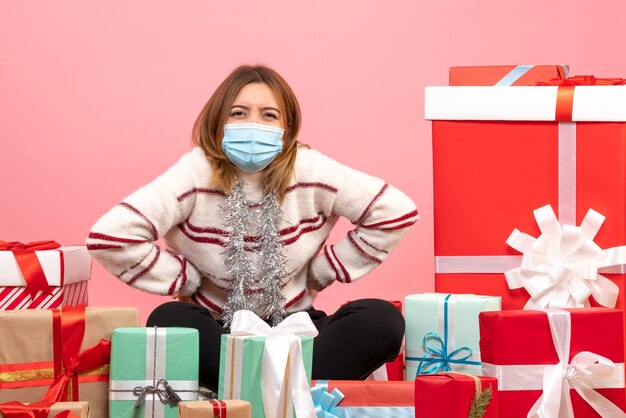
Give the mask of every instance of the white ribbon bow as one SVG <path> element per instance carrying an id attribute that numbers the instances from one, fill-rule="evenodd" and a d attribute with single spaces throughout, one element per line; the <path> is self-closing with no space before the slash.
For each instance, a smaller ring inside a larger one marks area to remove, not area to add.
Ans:
<path id="1" fill-rule="evenodd" d="M 622 410 L 592 388 L 594 381 L 605 379 L 612 375 L 615 365 L 611 360 L 599 355 L 586 351 L 581 352 L 573 357 L 572 362 L 568 364 L 571 338 L 571 317 L 568 311 L 553 309 L 546 309 L 555 349 L 559 359 L 559 363 L 545 368 L 543 378 L 543 393 L 531 408 L 526 417 L 531 418 L 575 418 L 570 395 L 570 389 L 574 388 L 588 404 L 603 417 L 619 418 L 626 416 Z"/>
<path id="2" fill-rule="evenodd" d="M 510 289 L 525 288 L 531 296 L 524 309 L 537 309 L 567 307 L 589 307 L 588 297 L 592 296 L 601 305 L 612 308 L 615 306 L 619 288 L 611 281 L 598 273 L 598 269 L 605 267 L 626 264 L 626 245 L 602 250 L 593 240 L 604 221 L 605 217 L 592 209 L 588 211 L 580 226 L 566 225 L 561 227 L 551 206 L 547 205 L 534 211 L 534 215 L 541 232 L 537 239 L 516 229 L 511 233 L 506 243 L 523 254 L 521 266 L 505 272 L 507 283 Z"/>
<path id="3" fill-rule="evenodd" d="M 275 327 L 271 327 L 251 311 L 241 310 L 234 313 L 231 329 L 231 336 L 266 336 L 262 367 L 262 394 L 264 406 L 265 416 L 269 418 L 291 417 L 291 403 L 293 403 L 297 417 L 304 418 L 315 417 L 315 410 L 303 361 L 300 341 L 297 335 L 314 337 L 319 334 L 308 314 L 304 312 L 299 312 L 289 316 Z"/>

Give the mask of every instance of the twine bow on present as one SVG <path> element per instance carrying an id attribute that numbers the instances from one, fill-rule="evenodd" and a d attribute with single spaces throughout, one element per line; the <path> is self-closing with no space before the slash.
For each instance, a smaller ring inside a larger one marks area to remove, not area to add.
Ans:
<path id="1" fill-rule="evenodd" d="M 156 385 L 145 386 L 145 387 L 138 386 L 133 389 L 133 394 L 138 398 L 133 409 L 139 409 L 145 402 L 146 395 L 157 395 L 161 403 L 170 405 L 171 406 L 177 406 L 181 399 L 179 395 L 173 390 L 166 379 L 161 379 L 156 382 Z"/>
<path id="2" fill-rule="evenodd" d="M 592 296 L 601 305 L 612 308 L 615 306 L 619 289 L 613 282 L 597 272 L 601 268 L 626 264 L 626 245 L 603 250 L 593 241 L 603 222 L 605 217 L 592 209 L 588 211 L 580 226 L 566 225 L 561 227 L 551 206 L 549 205 L 534 210 L 534 215 L 541 232 L 540 236 L 536 239 L 515 229 L 506 241 L 510 246 L 523 253 L 521 266 L 505 272 L 507 283 L 511 289 L 525 288 L 531 296 L 524 309 L 542 309 L 548 307 L 589 307 L 588 297 Z"/>
<path id="3" fill-rule="evenodd" d="M 33 300 L 39 291 L 47 295 L 52 294 L 52 289 L 49 285 L 44 272 L 35 251 L 50 250 L 61 248 L 60 244 L 54 241 L 37 241 L 26 244 L 19 242 L 10 242 L 0 241 L 0 251 L 11 251 L 15 258 L 25 282 L 28 292 Z"/>
<path id="4" fill-rule="evenodd" d="M 335 388 L 329 393 L 326 386 L 316 386 L 310 389 L 315 409 L 315 418 L 340 418 L 336 409 L 339 403 L 343 400 L 345 396 L 339 389 Z"/>
<path id="5" fill-rule="evenodd" d="M 159 349 L 159 341 L 166 342 L 167 328 L 161 328 L 154 326 L 153 330 L 146 330 L 148 340 L 146 358 L 147 359 L 145 380 L 124 380 L 110 379 L 109 390 L 109 401 L 128 400 L 135 400 L 134 410 L 140 409 L 148 401 L 152 404 L 145 406 L 144 416 L 149 417 L 163 416 L 161 410 L 156 408 L 158 403 L 175 407 L 183 400 L 197 400 L 200 393 L 197 380 L 176 380 L 170 379 L 175 388 L 171 388 L 169 380 L 160 377 L 166 373 L 165 364 L 167 344 L 163 344 Z"/>
<path id="6" fill-rule="evenodd" d="M 289 403 L 289 396 L 293 400 L 293 404 L 297 417 L 311 417 L 315 415 L 309 384 L 303 361 L 301 347 L 298 335 L 315 337 L 318 333 L 308 314 L 304 312 L 299 312 L 289 316 L 275 327 L 271 327 L 251 311 L 241 310 L 234 313 L 231 328 L 231 336 L 235 337 L 256 336 L 266 336 L 262 365 L 262 394 L 264 410 L 267 417 L 281 417 L 290 416 Z"/>

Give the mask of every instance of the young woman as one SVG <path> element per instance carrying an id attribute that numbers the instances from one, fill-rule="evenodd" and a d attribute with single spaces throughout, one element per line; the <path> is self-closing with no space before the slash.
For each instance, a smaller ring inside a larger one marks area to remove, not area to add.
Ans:
<path id="1" fill-rule="evenodd" d="M 291 313 L 304 310 L 310 315 L 319 332 L 314 341 L 313 379 L 362 379 L 399 352 L 404 330 L 403 317 L 391 303 L 375 299 L 357 300 L 344 305 L 331 316 L 313 308 L 314 295 L 336 281 L 349 283 L 363 277 L 385 259 L 418 217 L 414 203 L 403 193 L 379 179 L 349 168 L 298 142 L 296 138 L 300 127 L 300 109 L 292 90 L 280 75 L 266 66 L 242 66 L 235 69 L 219 86 L 198 116 L 193 129 L 194 149 L 158 178 L 129 196 L 103 216 L 92 228 L 86 243 L 93 257 L 121 280 L 134 287 L 151 293 L 176 296 L 191 303 L 175 301 L 159 306 L 149 317 L 146 325 L 194 327 L 200 332 L 200 381 L 211 389 L 217 389 L 221 334 L 226 333 L 233 313 L 240 309 L 250 309 L 271 324 L 275 324 Z M 339 215 L 349 219 L 356 227 L 336 244 L 324 244 Z M 161 249 L 154 241 L 164 237 L 167 249 Z"/>

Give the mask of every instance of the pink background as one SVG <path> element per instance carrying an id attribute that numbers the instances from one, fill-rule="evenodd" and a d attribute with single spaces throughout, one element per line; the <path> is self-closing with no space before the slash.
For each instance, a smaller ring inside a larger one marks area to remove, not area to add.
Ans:
<path id="1" fill-rule="evenodd" d="M 190 148 L 190 132 L 193 121 L 215 87 L 234 67 L 242 63 L 266 63 L 282 73 L 299 97 L 304 117 L 300 139 L 341 162 L 384 179 L 404 191 L 418 203 L 422 218 L 387 261 L 369 276 L 351 285 L 335 284 L 320 295 L 315 306 L 331 311 L 346 300 L 368 297 L 399 299 L 410 293 L 433 290 L 432 181 L 430 126 L 423 118 L 423 87 L 447 83 L 447 68 L 453 65 L 567 63 L 575 74 L 626 76 L 624 46 L 626 3 L 619 1 L 593 3 L 598 7 L 558 4 L 542 1 L 417 1 L 367 2 L 357 0 L 306 2 L 289 0 L 258 2 L 198 1 L 173 2 L 155 1 L 72 1 L 38 2 L 0 2 L 0 239 L 10 241 L 53 239 L 65 244 L 80 244 L 97 218 L 131 192 L 156 177 Z M 95 264 L 90 289 L 91 305 L 139 305 L 145 318 L 151 308 L 169 299 L 133 291 Z M 349 227 L 344 222 L 332 236 L 336 239 Z"/>

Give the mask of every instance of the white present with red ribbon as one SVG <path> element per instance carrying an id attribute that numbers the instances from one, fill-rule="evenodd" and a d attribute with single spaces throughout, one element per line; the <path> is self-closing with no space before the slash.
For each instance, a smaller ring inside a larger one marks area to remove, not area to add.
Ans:
<path id="1" fill-rule="evenodd" d="M 91 258 L 85 246 L 71 246 L 63 247 L 52 241 L 43 241 L 26 244 L 0 241 L 0 310 L 37 309 L 54 308 L 69 305 L 86 304 L 88 300 L 87 285 L 91 275 Z"/>

